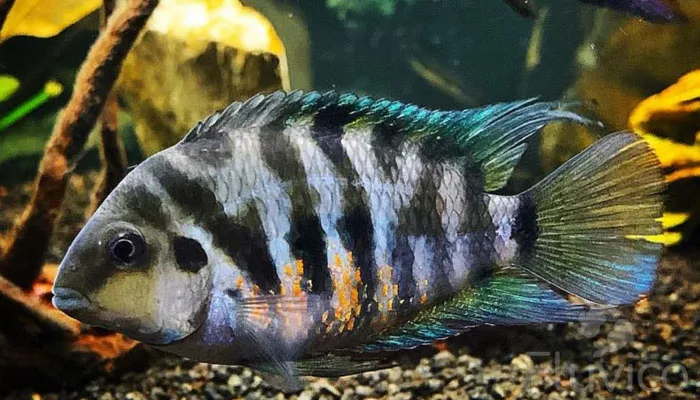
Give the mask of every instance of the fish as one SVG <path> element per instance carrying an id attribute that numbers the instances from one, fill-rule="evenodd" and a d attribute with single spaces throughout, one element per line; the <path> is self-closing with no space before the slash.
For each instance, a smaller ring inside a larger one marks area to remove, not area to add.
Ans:
<path id="1" fill-rule="evenodd" d="M 604 311 L 642 299 L 652 286 L 663 245 L 654 239 L 662 230 L 664 177 L 656 155 L 638 133 L 621 131 L 606 135 L 527 190 L 512 194 L 502 192 L 530 141 L 547 123 L 596 124 L 565 103 L 532 98 L 455 110 L 435 110 L 402 101 L 346 93 L 295 90 L 261 94 L 234 103 L 197 123 L 178 143 L 143 160 L 122 179 L 77 234 L 62 259 L 52 288 L 52 305 L 85 324 L 118 332 L 162 351 L 199 362 L 246 366 L 260 372 L 268 383 L 287 392 L 301 389 L 304 376 L 341 376 L 395 366 L 392 355 L 465 333 L 481 325 L 511 326 L 605 319 Z"/>
<path id="2" fill-rule="evenodd" d="M 581 2 L 615 10 L 640 17 L 650 22 L 659 23 L 686 22 L 687 18 L 681 12 L 676 1 L 652 0 L 578 0 Z M 521 15 L 528 18 L 533 18 L 536 14 L 533 10 L 531 0 L 505 0 L 509 5 Z"/>

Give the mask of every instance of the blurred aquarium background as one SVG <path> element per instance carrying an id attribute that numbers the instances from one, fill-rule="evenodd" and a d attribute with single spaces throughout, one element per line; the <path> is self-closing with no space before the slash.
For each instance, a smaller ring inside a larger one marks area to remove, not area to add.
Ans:
<path id="1" fill-rule="evenodd" d="M 653 23 L 633 15 L 572 0 L 536 0 L 531 18 L 520 14 L 502 0 L 161 0 L 126 59 L 114 89 L 119 101 L 118 128 L 129 166 L 178 141 L 198 120 L 236 100 L 242 100 L 261 92 L 295 89 L 350 92 L 405 101 L 432 108 L 459 109 L 530 97 L 580 101 L 585 115 L 604 122 L 600 130 L 552 125 L 534 139 L 506 191 L 517 191 L 528 186 L 604 134 L 630 128 L 648 136 L 666 167 L 670 183 L 669 210 L 681 216 L 674 228 L 683 233 L 684 250 L 697 244 L 700 147 L 695 138 L 700 131 L 700 0 L 670 1 L 687 20 L 679 23 Z M 100 31 L 102 0 L 14 0 L 22 15 L 9 16 L 0 34 L 0 232 L 7 232 L 31 197 L 32 184 L 46 144 L 61 109 L 71 97 L 78 70 Z M 101 167 L 97 124 L 69 186 L 68 195 L 47 256 L 47 263 L 57 263 L 85 220 L 90 191 Z M 697 362 L 697 327 L 687 328 L 695 341 L 690 350 Z M 691 326 L 697 322 L 697 308 L 690 310 Z M 697 383 L 686 392 L 691 396 L 699 394 Z M 698 283 L 690 281 L 693 295 L 697 295 Z M 690 372 L 697 377 L 697 363 Z M 500 398 L 492 393 L 483 398 Z"/>
<path id="2" fill-rule="evenodd" d="M 547 129 L 527 155 L 512 184 L 519 188 L 518 179 L 537 179 L 605 133 L 644 125 L 652 133 L 692 146 L 698 126 L 697 99 L 689 92 L 686 99 L 666 99 L 632 122 L 631 114 L 643 100 L 664 90 L 700 66 L 697 48 L 700 43 L 699 10 L 695 0 L 680 1 L 679 7 L 690 22 L 679 24 L 656 24 L 611 9 L 583 4 L 576 0 L 535 2 L 534 15 L 527 19 L 516 12 L 504 1 L 451 0 L 248 0 L 162 0 L 128 58 L 116 88 L 121 103 L 119 128 L 126 146 L 129 165 L 175 142 L 199 119 L 235 100 L 280 89 L 335 90 L 402 100 L 433 108 L 455 109 L 530 97 L 584 101 L 586 111 L 606 124 L 600 132 L 583 132 L 571 127 L 560 133 L 556 126 Z M 57 82 L 63 90 L 44 97 L 45 101 L 11 123 L 0 123 L 0 180 L 5 186 L 32 180 L 58 110 L 69 100 L 76 71 L 99 32 L 99 0 L 62 2 L 57 13 L 76 14 L 62 21 L 41 21 L 39 16 L 32 27 L 31 11 L 16 35 L 6 27 L 0 50 L 0 74 L 19 83 L 15 91 L 0 102 L 0 115 L 9 116 L 44 92 L 47 82 Z M 98 168 L 97 135 L 93 135 L 80 168 Z M 657 122 L 672 114 L 668 129 Z M 41 24 L 56 26 L 49 33 Z M 82 13 L 70 11 L 70 6 L 81 8 Z"/>

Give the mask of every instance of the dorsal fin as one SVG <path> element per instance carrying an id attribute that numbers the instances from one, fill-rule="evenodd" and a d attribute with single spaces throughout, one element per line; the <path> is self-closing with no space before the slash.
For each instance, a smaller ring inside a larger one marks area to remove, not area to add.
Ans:
<path id="1" fill-rule="evenodd" d="M 561 109 L 564 104 L 557 102 L 541 102 L 531 99 L 495 104 L 483 107 L 456 111 L 431 110 L 402 102 L 339 93 L 332 91 L 326 93 L 294 91 L 289 93 L 277 92 L 266 95 L 257 95 L 244 102 L 235 102 L 222 111 L 215 113 L 199 123 L 185 136 L 182 142 L 193 142 L 200 138 L 214 138 L 223 133 L 246 127 L 285 126 L 305 122 L 311 122 L 320 115 L 338 115 L 337 121 L 329 121 L 340 126 L 363 124 L 371 126 L 383 125 L 395 136 L 404 139 L 420 141 L 425 147 L 426 153 L 436 157 L 466 159 L 480 174 L 486 191 L 498 190 L 505 185 L 518 161 L 526 149 L 526 141 L 547 123 L 562 120 L 586 124 L 590 121 L 572 112 Z"/>

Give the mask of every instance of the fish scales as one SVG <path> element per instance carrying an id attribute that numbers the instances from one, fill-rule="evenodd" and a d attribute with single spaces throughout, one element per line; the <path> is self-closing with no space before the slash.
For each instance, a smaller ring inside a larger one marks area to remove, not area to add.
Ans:
<path id="1" fill-rule="evenodd" d="M 432 111 L 405 103 L 333 93 L 277 93 L 236 103 L 201 122 L 176 145 L 148 158 L 130 173 L 105 200 L 70 246 L 53 287 L 56 306 L 82 321 L 114 329 L 174 354 L 207 362 L 245 365 L 280 376 L 289 385 L 301 372 L 329 376 L 380 368 L 381 361 L 359 361 L 340 353 L 364 354 L 410 348 L 462 333 L 473 326 L 585 320 L 584 307 L 570 302 L 557 291 L 564 291 L 595 303 L 628 304 L 650 287 L 661 246 L 652 239 L 660 234 L 662 173 L 650 148 L 633 133 L 621 133 L 602 139 L 529 190 L 516 195 L 492 194 L 504 186 L 525 148 L 525 141 L 550 121 L 589 122 L 557 104 L 525 100 L 459 111 Z M 625 195 L 604 197 L 614 189 Z"/>
<path id="2" fill-rule="evenodd" d="M 426 303 L 451 293 L 463 286 L 473 265 L 490 263 L 494 256 L 490 217 L 487 213 L 471 217 L 464 209 L 484 208 L 484 197 L 476 190 L 470 195 L 468 186 L 453 186 L 442 196 L 438 190 L 447 170 L 458 183 L 467 182 L 458 167 L 427 160 L 419 145 L 377 136 L 379 129 L 372 125 L 327 131 L 307 125 L 290 127 L 278 132 L 268 129 L 255 129 L 229 136 L 223 143 L 203 142 L 177 148 L 155 160 L 164 163 L 160 180 L 183 213 L 195 212 L 193 221 L 212 233 L 214 244 L 223 250 L 245 274 L 244 286 L 253 294 L 295 294 L 295 281 L 299 285 L 297 292 L 327 294 L 329 306 L 321 312 L 330 315 L 319 329 L 321 341 L 330 335 L 365 334 L 367 329 L 383 329 L 402 314 L 410 314 Z M 353 227 L 354 231 L 372 229 L 371 258 L 361 263 L 356 262 L 349 242 L 357 241 L 341 222 L 352 217 L 344 213 L 346 209 L 368 209 L 371 227 Z M 450 214 L 454 220 L 450 237 L 446 235 L 442 222 Z M 296 280 L 297 260 L 305 267 L 307 274 L 301 282 Z M 349 176 L 343 176 L 336 165 L 350 163 Z M 350 184 L 363 194 L 344 198 Z M 322 142 L 339 142 L 339 150 L 318 144 Z M 453 262 L 451 248 L 465 249 Z M 244 175 L 248 180 L 226 178 Z M 322 245 L 308 245 L 320 238 Z M 461 199 L 460 205 L 451 196 Z"/>

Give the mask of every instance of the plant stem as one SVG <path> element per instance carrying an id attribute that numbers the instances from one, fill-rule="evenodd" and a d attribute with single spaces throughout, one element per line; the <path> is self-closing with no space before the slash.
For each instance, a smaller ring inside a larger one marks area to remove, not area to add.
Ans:
<path id="1" fill-rule="evenodd" d="M 63 89 L 59 83 L 55 81 L 49 81 L 40 92 L 31 97 L 29 100 L 21 104 L 4 116 L 0 118 L 0 130 L 1 132 L 51 99 L 61 94 Z"/>

